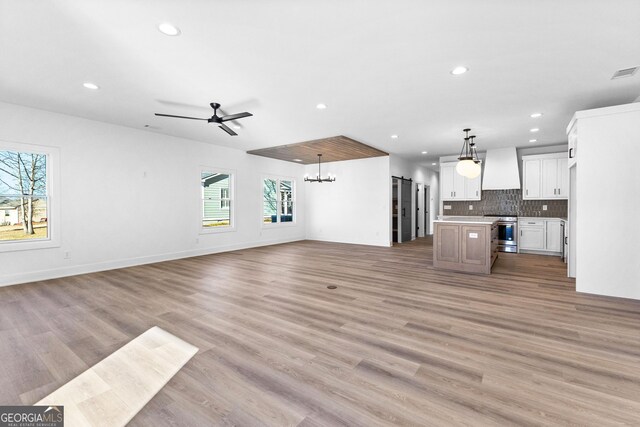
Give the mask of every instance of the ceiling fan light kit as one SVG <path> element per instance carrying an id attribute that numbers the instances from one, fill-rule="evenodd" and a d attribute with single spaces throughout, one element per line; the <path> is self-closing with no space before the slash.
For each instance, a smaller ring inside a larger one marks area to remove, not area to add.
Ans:
<path id="1" fill-rule="evenodd" d="M 321 173 L 321 160 L 322 154 L 317 154 L 318 158 L 318 173 L 315 178 L 311 178 L 307 175 L 305 175 L 304 180 L 306 182 L 316 182 L 320 183 L 325 182 L 334 182 L 336 179 L 335 175 L 332 175 L 329 173 L 327 178 L 322 178 Z"/>
<path id="2" fill-rule="evenodd" d="M 480 161 L 478 157 L 474 140 L 476 135 L 469 136 L 469 132 L 471 129 L 467 128 L 463 130 L 465 132 L 465 136 L 462 149 L 459 157 L 458 158 L 459 161 L 456 166 L 457 173 L 470 179 L 474 179 L 480 175 L 481 171 Z"/>
<path id="3" fill-rule="evenodd" d="M 217 115 L 217 110 L 222 106 L 218 103 L 210 103 L 210 107 L 214 109 L 214 115 L 209 118 L 200 118 L 185 116 L 181 116 L 158 113 L 155 113 L 156 116 L 165 117 L 186 119 L 207 121 L 209 123 L 214 123 L 219 125 L 219 128 L 223 130 L 227 133 L 232 136 L 237 136 L 237 133 L 235 132 L 225 124 L 225 122 L 237 120 L 243 118 L 252 116 L 252 114 L 248 112 L 236 113 L 237 114 L 226 115 L 221 117 Z"/>

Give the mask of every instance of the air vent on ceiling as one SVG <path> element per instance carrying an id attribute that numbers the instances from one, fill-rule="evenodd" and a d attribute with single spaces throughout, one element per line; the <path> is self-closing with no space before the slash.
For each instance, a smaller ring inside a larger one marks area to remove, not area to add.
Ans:
<path id="1" fill-rule="evenodd" d="M 633 68 L 622 69 L 617 71 L 613 74 L 612 79 L 614 79 L 631 76 L 635 74 L 636 72 L 640 67 L 631 67 Z"/>

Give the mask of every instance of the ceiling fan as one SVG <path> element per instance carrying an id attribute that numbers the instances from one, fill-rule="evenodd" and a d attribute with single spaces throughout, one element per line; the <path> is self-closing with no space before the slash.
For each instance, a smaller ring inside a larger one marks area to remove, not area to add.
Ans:
<path id="1" fill-rule="evenodd" d="M 171 115 L 167 114 L 155 113 L 156 116 L 168 117 L 177 118 L 197 120 L 204 120 L 210 123 L 214 123 L 219 125 L 219 128 L 223 130 L 232 136 L 238 135 L 232 129 L 227 126 L 224 122 L 236 120 L 241 118 L 253 116 L 248 112 L 237 113 L 220 117 L 217 114 L 217 110 L 222 106 L 218 103 L 210 103 L 210 105 L 214 110 L 214 115 L 209 118 L 200 118 L 184 116 Z"/>

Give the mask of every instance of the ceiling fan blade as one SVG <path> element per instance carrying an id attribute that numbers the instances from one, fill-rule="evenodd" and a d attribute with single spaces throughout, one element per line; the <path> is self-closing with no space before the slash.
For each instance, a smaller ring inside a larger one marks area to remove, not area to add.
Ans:
<path id="1" fill-rule="evenodd" d="M 187 119 L 200 120 L 209 120 L 206 118 L 200 118 L 184 116 L 171 115 L 158 113 L 155 113 L 156 116 L 168 117 L 177 118 Z"/>
<path id="2" fill-rule="evenodd" d="M 222 122 L 227 121 L 234 120 L 246 117 L 248 117 L 252 116 L 252 114 L 247 112 L 242 112 L 244 113 L 240 113 L 223 116 L 221 119 Z"/>
<path id="3" fill-rule="evenodd" d="M 221 122 L 219 128 L 223 130 L 229 134 L 229 135 L 233 136 L 237 136 L 237 133 L 236 133 L 231 129 L 229 127 L 222 123 Z"/>

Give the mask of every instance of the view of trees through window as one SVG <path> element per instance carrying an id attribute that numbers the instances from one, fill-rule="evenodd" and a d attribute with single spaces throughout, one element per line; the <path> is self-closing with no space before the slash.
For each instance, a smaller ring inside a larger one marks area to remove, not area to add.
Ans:
<path id="1" fill-rule="evenodd" d="M 231 191 L 231 174 L 211 172 L 202 171 L 201 176 L 202 210 L 202 226 L 206 228 L 211 227 L 231 226 L 231 217 L 232 201 L 230 197 Z"/>
<path id="2" fill-rule="evenodd" d="M 28 239 L 45 239 L 49 237 L 48 224 L 47 173 L 47 154 L 41 154 L 0 150 L 0 242 L 17 241 Z"/>
<path id="3" fill-rule="evenodd" d="M 289 180 L 282 180 L 271 178 L 263 179 L 263 223 L 292 222 L 294 217 L 294 204 L 293 181 Z"/>

